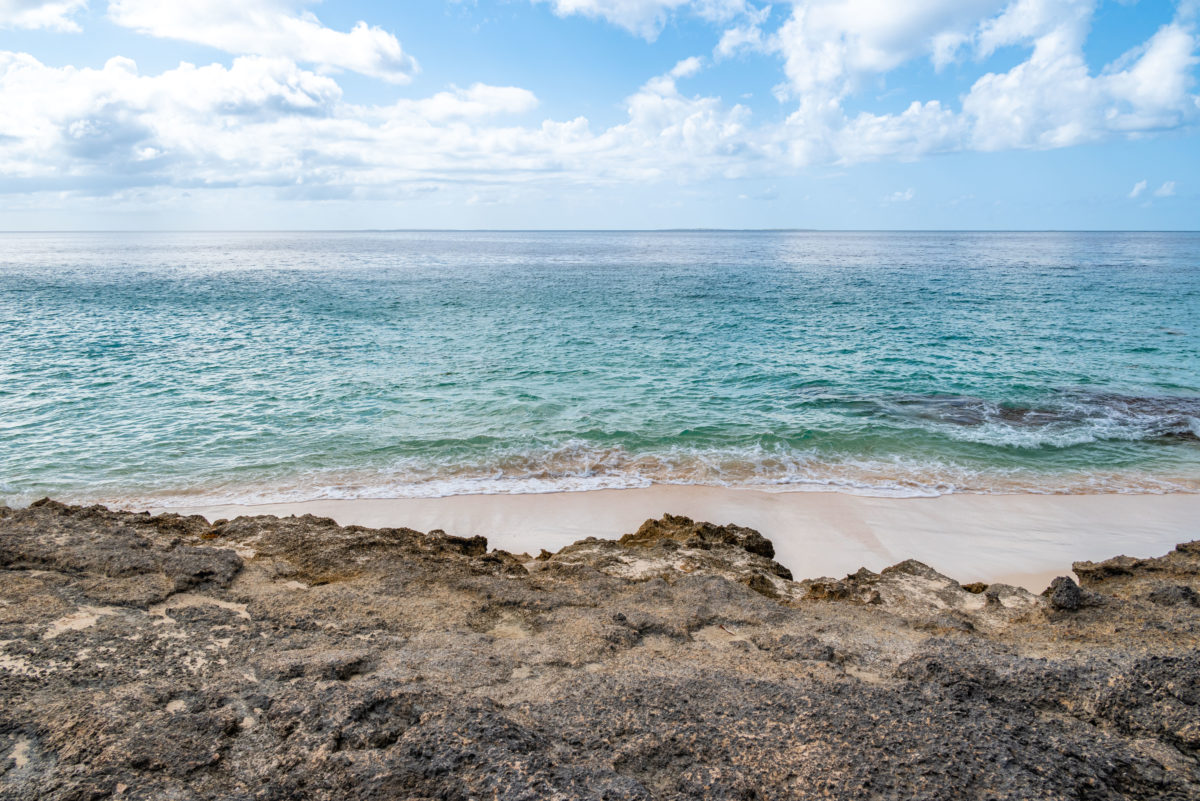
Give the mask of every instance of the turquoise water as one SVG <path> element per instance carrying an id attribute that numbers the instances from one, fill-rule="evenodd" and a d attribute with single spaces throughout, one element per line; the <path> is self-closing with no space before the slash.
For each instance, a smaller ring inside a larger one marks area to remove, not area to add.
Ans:
<path id="1" fill-rule="evenodd" d="M 956 492 L 1200 491 L 1200 234 L 788 233 L 406 233 L 0 234 L 0 500 L 12 504 L 48 495 L 78 500 L 152 504 L 543 491 L 675 482 L 917 495 Z"/>

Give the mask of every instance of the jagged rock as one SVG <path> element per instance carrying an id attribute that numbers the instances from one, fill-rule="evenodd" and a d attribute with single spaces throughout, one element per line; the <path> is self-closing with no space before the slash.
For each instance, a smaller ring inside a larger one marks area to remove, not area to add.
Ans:
<path id="1" fill-rule="evenodd" d="M 1115 724 L 1124 732 L 1163 738 L 1193 756 L 1200 756 L 1200 652 L 1193 652 L 1180 657 L 1151 657 L 1140 661 L 1116 676 L 1098 694 L 1096 705 L 1097 714 Z"/>
<path id="2" fill-rule="evenodd" d="M 1150 602 L 1164 606 L 1187 605 L 1195 607 L 1200 606 L 1200 594 L 1190 587 L 1181 585 L 1160 586 L 1145 596 Z"/>
<path id="3" fill-rule="evenodd" d="M 1105 569 L 1099 586 L 1074 587 L 1081 604 L 1103 594 L 1103 604 L 1081 613 L 1058 609 L 1054 600 L 996 583 L 976 593 L 918 561 L 832 579 L 791 582 L 751 530 L 670 517 L 646 523 L 628 542 L 588 539 L 533 561 L 486 548 L 486 540 L 399 528 L 343 527 L 321 517 L 243 517 L 210 525 L 198 518 L 138 515 L 45 502 L 25 510 L 0 507 L 0 799 L 454 799 L 925 798 L 1183 799 L 1200 797 L 1200 612 L 1192 601 L 1200 569 L 1190 544 L 1163 558 Z"/>
<path id="4" fill-rule="evenodd" d="M 91 601 L 144 608 L 175 593 L 203 586 L 226 587 L 242 567 L 242 560 L 232 550 L 184 545 L 178 537 L 186 535 L 196 537 L 210 529 L 204 518 L 110 512 L 102 507 L 69 507 L 45 498 L 25 510 L 14 511 L 4 517 L 5 535 L 0 541 L 0 569 L 43 569 L 83 578 L 77 586 Z"/>
<path id="5" fill-rule="evenodd" d="M 916 560 L 907 560 L 882 570 L 877 574 L 863 568 L 841 580 L 824 578 L 799 582 L 803 599 L 813 601 L 846 601 L 859 604 L 882 606 L 920 630 L 935 632 L 970 631 L 977 626 L 990 627 L 1005 626 L 1015 618 L 1033 609 L 1039 602 L 1033 595 L 1022 589 L 1001 584 L 990 585 L 982 599 L 977 593 L 969 592 L 957 582 Z"/>
<path id="6" fill-rule="evenodd" d="M 1179 544 L 1173 551 L 1161 557 L 1142 559 L 1120 556 L 1100 562 L 1077 562 L 1072 566 L 1083 587 L 1108 591 L 1118 590 L 1132 580 L 1157 579 L 1161 580 L 1178 579 L 1187 582 L 1195 582 L 1200 574 L 1200 540 Z"/>
<path id="7" fill-rule="evenodd" d="M 710 548 L 716 545 L 734 546 L 768 559 L 774 559 L 775 552 L 773 544 L 755 530 L 735 525 L 715 525 L 711 523 L 697 523 L 688 517 L 665 514 L 660 520 L 647 520 L 635 533 L 624 535 L 618 542 L 625 546 L 642 546 L 655 544 L 663 540 L 674 540 L 688 547 L 699 548 Z"/>
<path id="8" fill-rule="evenodd" d="M 1051 584 L 1043 594 L 1049 599 L 1050 604 L 1054 609 L 1072 611 L 1079 608 L 1083 603 L 1083 594 L 1080 587 L 1070 577 L 1056 577 Z"/>
<path id="9" fill-rule="evenodd" d="M 1041 594 L 1048 599 L 1051 609 L 1059 611 L 1071 612 L 1087 606 L 1098 606 L 1104 604 L 1104 599 L 1102 595 L 1080 587 L 1071 577 L 1062 576 L 1055 578 L 1047 589 Z"/>
<path id="10" fill-rule="evenodd" d="M 552 556 L 532 566 L 535 570 L 560 572 L 585 566 L 608 575 L 634 579 L 653 577 L 675 578 L 696 573 L 720 575 L 772 598 L 790 598 L 791 571 L 772 559 L 774 548 L 770 541 L 752 529 L 733 525 L 719 526 L 708 523 L 697 523 L 686 517 L 666 515 L 659 520 L 648 520 L 634 534 L 627 534 L 617 541 L 588 538 L 568 546 Z"/>

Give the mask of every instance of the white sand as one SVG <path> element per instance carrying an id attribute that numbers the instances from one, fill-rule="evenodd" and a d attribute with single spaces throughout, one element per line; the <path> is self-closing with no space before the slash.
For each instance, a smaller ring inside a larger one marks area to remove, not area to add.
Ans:
<path id="1" fill-rule="evenodd" d="M 1200 538 L 1200 495 L 959 495 L 914 499 L 876 498 L 837 493 L 775 492 L 710 487 L 665 486 L 637 489 L 527 495 L 476 495 L 429 499 L 334 500 L 248 506 L 212 506 L 153 510 L 205 515 L 210 520 L 248 514 L 312 514 L 329 517 L 344 525 L 405 526 L 423 531 L 438 528 L 460 536 L 484 535 L 492 547 L 536 554 L 539 548 L 554 550 L 588 536 L 614 538 L 636 529 L 645 519 L 669 512 L 718 523 L 736 523 L 757 529 L 774 542 L 778 559 L 800 578 L 843 575 L 864 566 L 876 570 L 907 558 L 915 558 L 960 581 L 1006 581 L 1040 592 L 1054 575 L 1068 575 L 1072 561 L 1103 559 L 1120 554 L 1143 557 L 1161 555 L 1180 542 Z"/>

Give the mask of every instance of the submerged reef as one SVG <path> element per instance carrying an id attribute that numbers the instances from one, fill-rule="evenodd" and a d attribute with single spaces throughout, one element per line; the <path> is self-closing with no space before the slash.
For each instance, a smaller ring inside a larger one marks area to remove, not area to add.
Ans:
<path id="1" fill-rule="evenodd" d="M 1192 799 L 1200 797 L 1200 542 L 1187 543 L 1162 558 L 1080 563 L 1039 596 L 1009 585 L 962 585 L 915 560 L 880 571 L 798 581 L 774 559 L 772 543 L 751 529 L 666 516 L 617 541 L 589 539 L 537 558 L 488 549 L 484 538 L 338 525 L 319 517 L 246 517 L 209 524 L 204 518 L 126 513 L 43 501 L 21 510 L 0 507 L 0 799 L 811 799 Z"/>

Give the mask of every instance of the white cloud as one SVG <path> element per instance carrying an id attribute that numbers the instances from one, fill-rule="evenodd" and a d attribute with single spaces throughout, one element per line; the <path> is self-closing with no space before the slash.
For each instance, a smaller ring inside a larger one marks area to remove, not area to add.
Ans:
<path id="1" fill-rule="evenodd" d="M 703 66 L 702 60 L 698 57 L 689 57 L 678 62 L 668 74 L 673 78 L 685 78 L 693 76 L 699 72 Z"/>
<path id="2" fill-rule="evenodd" d="M 742 24 L 725 30 L 713 52 L 717 59 L 728 58 L 745 51 L 766 51 L 767 45 L 762 28 L 770 15 L 772 7 L 768 5 L 758 9 L 747 6 Z"/>
<path id="3" fill-rule="evenodd" d="M 1198 42 L 1193 26 L 1176 22 L 1163 26 L 1145 44 L 1130 51 L 1115 62 L 1100 79 L 1111 98 L 1129 105 L 1128 119 L 1124 123 L 1136 128 L 1169 127 L 1179 122 L 1182 115 L 1194 111 L 1196 98 L 1188 95 L 1194 80 L 1191 69 L 1200 61 L 1196 56 Z"/>
<path id="4" fill-rule="evenodd" d="M 552 180 L 597 184 L 672 176 L 680 180 L 737 173 L 754 162 L 757 144 L 745 108 L 724 108 L 718 99 L 680 95 L 672 73 L 654 78 L 628 99 L 626 122 L 596 133 L 583 118 L 524 127 L 499 124 L 495 117 L 532 111 L 538 99 L 524 88 L 478 85 L 378 107 L 346 103 L 335 80 L 298 67 L 288 59 L 251 56 L 236 58 L 230 67 L 183 65 L 156 75 L 143 75 L 130 59 L 112 58 L 101 70 L 47 67 L 28 54 L 0 53 L 0 105 L 10 112 L 0 117 L 0 188 L 14 192 L 33 185 L 73 191 L 114 192 L 129 186 L 271 187 L 308 197 L 338 194 L 385 196 L 450 185 L 490 186 Z"/>
<path id="5" fill-rule="evenodd" d="M 1116 135 L 1139 135 L 1181 126 L 1200 117 L 1200 100 L 1191 93 L 1198 41 L 1191 24 L 1177 19 L 1095 75 L 1089 69 L 1083 49 L 1093 10 L 1093 0 L 1014 0 L 1002 9 L 990 0 L 922 0 L 907 4 L 879 4 L 874 0 L 808 0 L 799 3 L 769 43 L 783 58 L 788 82 L 782 97 L 795 97 L 798 106 L 787 121 L 790 159 L 797 164 L 830 161 L 843 163 L 886 158 L 914 159 L 933 152 L 1064 147 Z M 842 102 L 864 84 L 915 58 L 929 58 L 937 68 L 971 47 L 981 58 L 1004 46 L 1029 47 L 1028 59 L 1004 73 L 987 73 L 975 82 L 957 110 L 938 101 L 914 102 L 902 113 L 846 115 Z"/>
<path id="6" fill-rule="evenodd" d="M 915 196 L 915 192 L 913 188 L 909 188 L 903 191 L 896 191 L 889 195 L 884 197 L 883 202 L 888 204 L 899 203 L 904 203 L 911 202 Z"/>
<path id="7" fill-rule="evenodd" d="M 1160 198 L 1171 197 L 1175 195 L 1175 189 L 1176 185 L 1174 181 L 1166 181 L 1154 192 L 1154 196 Z"/>
<path id="8" fill-rule="evenodd" d="M 204 2 L 161 2 L 157 0 L 109 0 L 108 15 L 115 23 L 155 37 L 188 41 L 216 48 L 230 53 L 280 57 L 330 70 L 345 69 L 397 83 L 407 83 L 418 69 L 416 61 L 405 52 L 394 35 L 360 21 L 347 33 L 326 28 L 311 12 L 300 10 L 295 0 L 208 0 Z"/>
<path id="9" fill-rule="evenodd" d="M 727 21 L 747 11 L 746 0 L 531 0 L 536 3 L 549 3 L 558 16 L 579 15 L 604 20 L 652 41 L 657 37 L 673 13 L 686 10 L 710 21 Z"/>
<path id="10" fill-rule="evenodd" d="M 1147 181 L 1143 179 L 1135 184 L 1129 193 L 1128 197 L 1131 199 L 1136 199 L 1147 189 Z"/>
<path id="11" fill-rule="evenodd" d="M 81 28 L 72 18 L 75 13 L 86 8 L 88 0 L 0 0 L 0 29 L 8 28 L 27 29 L 45 29 L 69 32 L 78 32 Z"/>
<path id="12" fill-rule="evenodd" d="M 717 175 L 728 177 L 740 176 L 771 160 L 769 137 L 751 127 L 749 110 L 739 105 L 726 109 L 718 98 L 683 96 L 675 83 L 677 66 L 671 73 L 651 79 L 627 100 L 628 122 L 614 127 L 597 136 L 590 146 L 595 148 L 596 164 L 611 163 L 605 171 L 608 176 L 623 174 L 642 179 L 672 178 L 684 182 Z"/>
<path id="13" fill-rule="evenodd" d="M 1176 23 L 1163 26 L 1150 40 L 1119 58 L 1097 75 L 1090 73 L 1082 48 L 1088 17 L 1067 15 L 1044 30 L 1033 30 L 1032 53 L 1028 60 L 1004 74 L 988 74 L 980 78 L 963 101 L 963 111 L 975 120 L 971 145 L 982 150 L 1061 147 L 1099 140 L 1111 134 L 1151 132 L 1180 125 L 1197 115 L 1196 99 L 1189 94 L 1197 43 L 1192 31 Z"/>
<path id="14" fill-rule="evenodd" d="M 944 107 L 937 101 L 922 103 L 915 101 L 900 114 L 876 115 L 864 112 L 848 120 L 832 139 L 832 155 L 838 162 L 851 163 L 891 158 L 914 160 L 929 153 L 946 152 L 960 149 L 968 122 L 959 115 Z"/>
<path id="15" fill-rule="evenodd" d="M 772 48 L 782 56 L 791 93 L 799 95 L 815 92 L 840 97 L 856 89 L 864 77 L 887 72 L 916 57 L 929 55 L 943 64 L 954 56 L 952 44 L 964 42 L 982 17 L 1003 7 L 1003 0 L 912 0 L 900 3 L 887 0 L 807 0 L 794 3 L 792 14 L 773 37 Z"/>
<path id="16" fill-rule="evenodd" d="M 917 0 L 904 5 L 876 0 L 805 0 L 793 4 L 776 32 L 768 32 L 769 10 L 737 2 L 670 0 L 553 0 L 557 13 L 595 16 L 651 34 L 674 12 L 707 15 L 725 31 L 713 53 L 714 61 L 748 50 L 774 53 L 784 62 L 786 121 L 755 124 L 749 109 L 708 96 L 683 94 L 677 84 L 704 69 L 705 59 L 691 56 L 646 82 L 627 98 L 624 122 L 598 131 L 583 117 L 530 124 L 527 117 L 539 104 L 530 90 L 477 83 L 374 107 L 346 102 L 332 71 L 348 69 L 394 81 L 406 80 L 416 67 L 391 34 L 361 24 L 348 33 L 336 32 L 284 0 L 218 0 L 205 4 L 153 4 L 146 0 L 112 0 L 112 18 L 139 31 L 208 44 L 240 55 L 228 65 L 181 66 L 155 75 L 142 74 L 131 60 L 116 57 L 99 70 L 47 67 L 28 54 L 0 54 L 0 192 L 45 185 L 93 191 L 120 185 L 288 187 L 290 192 L 393 193 L 452 184 L 485 187 L 564 181 L 585 185 L 657 180 L 694 181 L 716 176 L 771 175 L 803 165 L 915 159 L 938 152 L 1059 147 L 1117 136 L 1140 136 L 1188 124 L 1200 118 L 1200 102 L 1192 92 L 1198 42 L 1193 22 L 1181 16 L 1099 72 L 1091 71 L 1082 51 L 1092 12 L 1091 0 Z M 936 68 L 1002 47 L 1025 51 L 1024 59 L 1007 71 L 982 75 L 959 100 L 914 100 L 895 113 L 847 112 L 850 95 L 906 62 L 928 59 Z M 1170 181 L 1154 193 L 1164 197 L 1175 189 Z M 1142 180 L 1129 197 L 1147 192 Z"/>
<path id="17" fill-rule="evenodd" d="M 1028 42 L 1050 34 L 1054 36 L 1056 46 L 1063 50 L 1075 50 L 1082 46 L 1096 2 L 1092 0 L 1012 0 L 1003 13 L 992 19 L 984 20 L 979 27 L 978 38 L 978 51 L 981 56 L 989 56 L 1000 47 Z"/>
<path id="18" fill-rule="evenodd" d="M 741 52 L 752 51 L 762 51 L 765 47 L 762 30 L 758 25 L 750 24 L 729 29 L 724 32 L 713 52 L 715 57 L 719 59 L 730 58 Z"/>
<path id="19" fill-rule="evenodd" d="M 500 114 L 512 114 L 530 111 L 537 107 L 539 101 L 531 91 L 516 87 L 499 87 L 477 83 L 466 89 L 454 88 L 450 91 L 440 92 L 429 98 L 415 101 L 401 101 L 392 108 L 408 111 L 420 118 L 436 122 L 442 122 L 456 118 L 475 119 Z"/>

